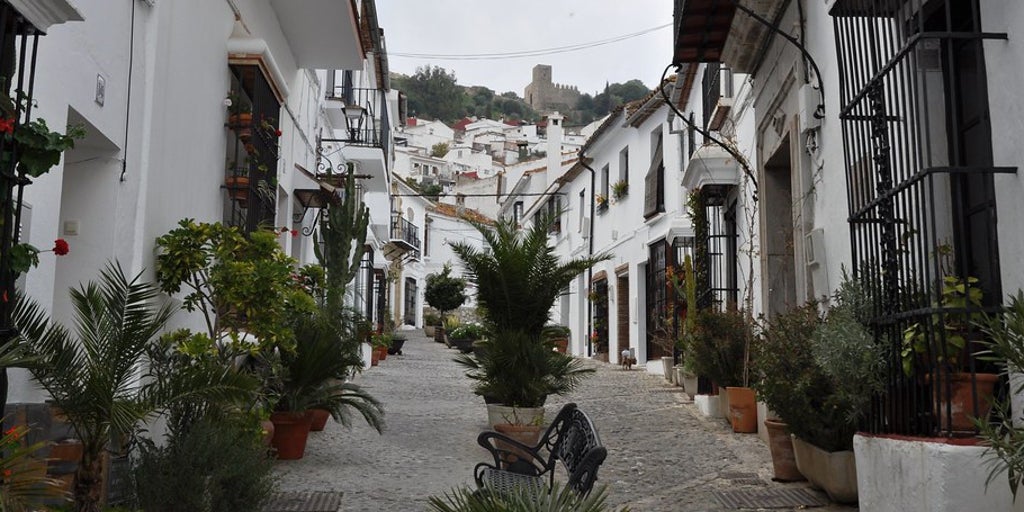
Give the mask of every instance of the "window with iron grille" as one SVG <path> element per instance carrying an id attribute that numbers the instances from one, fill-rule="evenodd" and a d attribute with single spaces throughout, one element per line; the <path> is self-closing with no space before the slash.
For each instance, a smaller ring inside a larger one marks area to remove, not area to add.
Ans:
<path id="1" fill-rule="evenodd" d="M 999 265 L 993 175 L 1017 169 L 993 166 L 983 40 L 1008 36 L 983 32 L 978 0 L 918 0 L 875 2 L 838 0 L 832 10 L 840 69 L 840 119 L 843 125 L 850 229 L 854 276 L 865 282 L 873 305 L 872 327 L 878 340 L 900 355 L 908 331 L 920 333 L 922 350 L 909 350 L 906 372 L 898 359 L 890 365 L 887 396 L 877 399 L 865 428 L 871 431 L 916 435 L 955 434 L 948 404 L 941 404 L 955 372 L 986 372 L 985 363 L 974 359 L 972 342 L 959 354 L 948 354 L 947 332 L 954 318 L 996 308 L 1002 294 Z M 944 279 L 974 284 L 984 297 L 980 305 L 955 308 L 943 299 Z M 976 413 L 977 402 L 973 399 L 966 412 Z M 959 361 L 955 367 L 945 362 L 953 356 Z"/>
<path id="2" fill-rule="evenodd" d="M 266 227 L 274 227 L 277 198 L 277 177 L 279 145 L 279 118 L 281 107 L 273 88 L 257 65 L 230 64 L 232 106 L 228 123 L 229 137 L 226 149 L 228 166 L 226 180 L 228 199 L 225 203 L 225 223 L 238 227 L 247 233 Z"/>

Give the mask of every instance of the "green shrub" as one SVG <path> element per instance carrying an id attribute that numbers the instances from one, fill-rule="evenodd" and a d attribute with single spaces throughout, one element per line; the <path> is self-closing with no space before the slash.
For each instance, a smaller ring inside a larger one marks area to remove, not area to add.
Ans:
<path id="1" fill-rule="evenodd" d="M 203 420 L 187 431 L 169 438 L 167 446 L 157 447 L 151 441 L 140 444 L 139 456 L 133 466 L 133 476 L 140 509 L 146 512 L 171 512 L 185 510 L 196 512 L 216 512 L 230 510 L 260 510 L 274 490 L 275 480 L 271 474 L 271 462 L 266 456 L 265 449 L 251 432 L 231 423 L 215 423 Z"/>
<path id="2" fill-rule="evenodd" d="M 423 316 L 425 326 L 436 326 L 441 325 L 441 317 L 439 314 L 432 312 L 426 312 Z"/>
<path id="3" fill-rule="evenodd" d="M 687 346 L 686 351 L 692 358 L 693 367 L 697 374 L 706 376 L 720 386 L 724 387 L 745 385 L 744 370 L 747 344 L 751 336 L 750 326 L 742 313 L 735 311 L 721 311 L 713 309 L 699 311 L 694 320 L 692 332 L 686 336 Z"/>

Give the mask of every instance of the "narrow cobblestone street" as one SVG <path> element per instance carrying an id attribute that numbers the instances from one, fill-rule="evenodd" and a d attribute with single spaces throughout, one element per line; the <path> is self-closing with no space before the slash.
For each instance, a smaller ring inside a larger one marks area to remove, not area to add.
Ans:
<path id="1" fill-rule="evenodd" d="M 421 331 L 412 331 L 401 356 L 391 356 L 379 366 L 367 370 L 356 380 L 385 404 L 387 429 L 379 436 L 358 417 L 350 430 L 330 421 L 324 432 L 312 433 L 303 460 L 278 462 L 276 466 L 281 491 L 343 491 L 342 511 L 425 511 L 428 496 L 439 495 L 459 484 L 472 484 L 472 467 L 486 458 L 486 452 L 476 444 L 476 437 L 486 426 L 486 410 L 482 400 L 470 391 L 470 382 L 452 359 L 456 352 L 423 336 Z M 550 398 L 547 409 L 551 415 L 566 401 L 575 401 L 593 420 L 609 454 L 599 473 L 598 485 L 608 485 L 609 504 L 627 505 L 635 512 L 715 511 L 736 510 L 722 506 L 713 495 L 714 491 L 747 489 L 802 488 L 806 483 L 784 484 L 771 481 L 771 465 L 767 447 L 754 435 L 733 434 L 724 421 L 703 418 L 678 387 L 669 386 L 661 377 L 647 374 L 642 368 L 626 372 L 613 365 L 587 361 L 598 370 L 571 396 Z M 856 509 L 832 505 L 815 510 L 848 511 Z"/>

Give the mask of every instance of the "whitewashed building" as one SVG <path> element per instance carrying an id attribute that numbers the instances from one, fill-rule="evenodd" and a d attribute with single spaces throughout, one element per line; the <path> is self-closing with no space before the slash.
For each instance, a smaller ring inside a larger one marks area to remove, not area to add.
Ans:
<path id="1" fill-rule="evenodd" d="M 390 127 L 397 124 L 396 96 L 387 97 L 387 63 L 371 0 L 355 2 L 301 2 L 236 0 L 231 2 L 125 2 L 115 6 L 100 0 L 75 0 L 73 9 L 66 1 L 13 2 L 23 12 L 85 20 L 51 26 L 39 45 L 34 113 L 56 128 L 69 123 L 83 126 L 87 134 L 55 169 L 26 188 L 23 240 L 46 249 L 58 236 L 67 239 L 72 251 L 61 259 L 46 258 L 25 277 L 24 290 L 62 321 L 71 320 L 67 288 L 96 277 L 106 261 L 117 259 L 127 271 L 153 273 L 155 240 L 185 217 L 207 222 L 223 221 L 250 230 L 262 227 L 286 228 L 279 241 L 286 252 L 304 263 L 315 261 L 310 234 L 317 208 L 302 191 L 319 188 L 298 167 L 315 175 L 321 149 L 336 167 L 353 162 L 365 195 L 389 193 Z M 362 108 L 350 127 L 334 108 L 327 69 L 344 70 L 352 81 L 347 88 L 371 90 L 357 102 Z M 258 151 L 250 152 L 238 131 L 229 127 L 228 113 L 244 104 L 267 130 L 252 140 Z M 42 402 L 44 396 L 21 370 L 12 371 L 9 402 Z M 369 310 L 369 271 L 354 299 Z M 230 180 L 243 165 L 254 179 L 245 188 Z M 181 312 L 175 318 L 175 325 L 197 327 L 198 319 Z M 363 143 L 338 142 L 328 149 L 320 140 L 353 136 Z"/>
<path id="2" fill-rule="evenodd" d="M 1024 244 L 1018 227 L 1023 221 L 1021 164 L 1024 152 L 1016 137 L 1024 103 L 1014 91 L 1023 76 L 1020 64 L 1024 48 L 1016 34 L 1024 27 L 1024 7 L 1013 1 L 942 0 L 785 2 L 779 1 L 729 3 L 711 17 L 700 0 L 676 1 L 673 64 L 727 67 L 757 77 L 744 82 L 745 97 L 718 104 L 725 119 L 744 124 L 739 116 L 753 117 L 752 131 L 740 131 L 737 144 L 755 149 L 751 162 L 757 182 L 757 205 L 748 204 L 743 214 L 757 219 L 761 239 L 759 265 L 765 277 L 756 290 L 769 316 L 837 288 L 844 268 L 861 277 L 875 276 L 873 322 L 885 327 L 875 330 L 876 342 L 900 351 L 907 326 L 953 311 L 942 297 L 942 278 L 977 279 L 984 307 L 994 309 L 1024 286 L 1024 270 L 1015 262 Z M 982 447 L 946 442 L 957 434 L 930 397 L 936 386 L 910 377 L 896 363 L 886 377 L 889 385 L 854 442 L 860 509 L 887 511 L 1022 510 L 1021 500 L 1013 502 L 1003 477 L 985 486 L 987 471 Z M 992 369 L 976 359 L 966 366 L 973 395 L 978 396 L 975 375 Z M 917 368 L 930 374 L 932 383 L 950 380 L 947 365 Z M 935 354 L 939 335 L 931 334 L 925 340 Z"/>

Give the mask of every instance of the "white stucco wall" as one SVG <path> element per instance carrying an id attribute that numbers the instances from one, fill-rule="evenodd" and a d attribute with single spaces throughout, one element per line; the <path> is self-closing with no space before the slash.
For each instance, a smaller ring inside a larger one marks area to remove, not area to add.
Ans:
<path id="1" fill-rule="evenodd" d="M 998 478 L 986 487 L 985 480 L 990 468 L 986 465 L 984 456 L 985 448 L 980 446 L 961 446 L 926 440 L 895 439 L 858 435 L 853 438 L 857 469 L 859 508 L 876 512 L 958 512 L 966 510 L 1024 511 L 1024 500 L 1018 499 L 1015 504 L 1004 476 Z"/>

